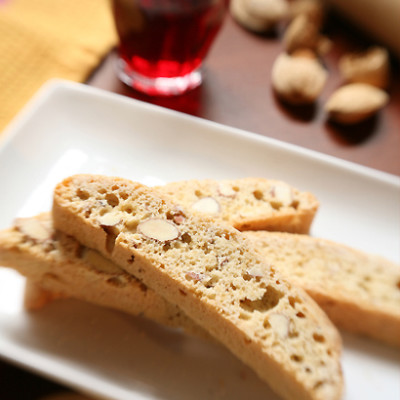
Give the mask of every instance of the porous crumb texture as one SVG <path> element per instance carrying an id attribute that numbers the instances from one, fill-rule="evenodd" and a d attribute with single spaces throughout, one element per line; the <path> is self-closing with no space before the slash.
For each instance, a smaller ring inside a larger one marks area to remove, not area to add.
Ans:
<path id="1" fill-rule="evenodd" d="M 0 265 L 15 269 L 30 280 L 26 291 L 25 304 L 28 309 L 37 309 L 56 298 L 71 297 L 123 311 L 133 315 L 141 315 L 165 325 L 176 327 L 182 327 L 188 332 L 204 337 L 209 337 L 206 332 L 185 315 L 181 309 L 168 302 L 133 276 L 129 274 L 94 250 L 84 247 L 73 238 L 62 233 L 54 231 L 50 214 L 44 213 L 34 217 L 17 219 L 13 227 L 0 232 Z"/>
<path id="2" fill-rule="evenodd" d="M 302 235 L 259 231 L 261 232 L 245 232 L 246 236 L 255 242 L 256 247 L 274 266 L 285 277 L 295 284 L 305 289 L 320 305 L 327 313 L 333 322 L 342 328 L 378 339 L 390 344 L 400 346 L 400 266 L 393 263 L 379 256 L 368 254 L 328 240 Z"/>
<path id="3" fill-rule="evenodd" d="M 78 175 L 65 180 L 56 187 L 54 195 L 53 217 L 56 228 L 76 237 L 82 243 L 98 250 L 129 272 L 139 277 L 143 282 L 173 303 L 179 305 L 187 314 L 224 344 L 240 358 L 249 365 L 283 397 L 289 399 L 340 399 L 342 391 L 342 378 L 339 358 L 341 349 L 340 336 L 326 316 L 306 293 L 283 280 L 272 267 L 257 257 L 251 243 L 237 230 L 228 226 L 215 224 L 207 217 L 191 214 L 181 207 L 160 196 L 156 191 L 120 178 L 85 175 Z"/>
<path id="4" fill-rule="evenodd" d="M 303 192 L 281 181 L 258 178 L 245 178 L 234 180 L 191 180 L 170 183 L 156 188 L 159 192 L 171 196 L 174 201 L 184 206 L 190 211 L 202 212 L 211 215 L 215 218 L 219 218 L 240 230 L 260 230 L 281 231 L 299 233 L 308 233 L 312 222 L 319 205 L 318 201 L 314 195 L 308 192 Z"/>

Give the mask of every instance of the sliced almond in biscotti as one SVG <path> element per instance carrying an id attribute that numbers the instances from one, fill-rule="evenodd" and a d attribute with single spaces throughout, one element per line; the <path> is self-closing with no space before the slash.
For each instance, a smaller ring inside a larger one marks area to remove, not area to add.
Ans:
<path id="1" fill-rule="evenodd" d="M 310 236 L 277 232 L 259 232 L 245 232 L 246 236 L 254 241 L 257 249 L 277 268 L 281 274 L 293 283 L 305 289 L 319 304 L 338 327 L 354 333 L 361 334 L 395 346 L 400 346 L 400 266 L 393 263 L 379 256 L 368 254 L 334 242 Z"/>
<path id="2" fill-rule="evenodd" d="M 173 222 L 178 206 L 154 190 L 124 179 L 100 176 L 78 175 L 66 179 L 57 186 L 54 193 L 53 216 L 55 227 L 73 236 L 83 244 L 99 251 L 125 270 L 136 276 L 173 304 L 179 305 L 183 311 L 247 364 L 279 394 L 286 399 L 341 399 L 343 386 L 340 362 L 341 342 L 338 332 L 315 302 L 302 290 L 295 287 L 281 278 L 274 268 L 262 261 L 246 238 L 237 230 L 228 226 L 216 224 L 208 217 L 189 213 L 180 207 L 180 224 Z M 138 227 L 145 222 L 154 219 L 175 224 L 180 235 L 172 239 L 162 240 L 143 234 Z M 111 235 L 100 225 L 99 217 L 114 210 L 122 211 L 123 216 Z M 111 204 L 104 205 L 108 197 L 115 199 Z M 287 329 L 281 325 L 284 318 L 287 322 Z M 202 279 L 193 279 L 195 275 Z M 257 274 L 252 273 L 256 268 Z"/>
<path id="3" fill-rule="evenodd" d="M 165 325 L 175 327 L 183 327 L 187 332 L 204 337 L 210 337 L 206 332 L 185 315 L 178 307 L 168 302 L 133 276 L 127 273 L 96 251 L 83 246 L 70 236 L 54 231 L 50 214 L 44 213 L 35 217 L 18 219 L 13 227 L 0 231 L 0 265 L 15 269 L 28 279 L 25 297 L 25 306 L 29 309 L 36 309 L 57 298 L 70 297 L 123 311 L 133 315 L 140 315 Z M 36 232 L 33 228 L 28 235 L 25 226 L 45 226 L 48 236 L 46 240 L 38 241 Z"/>
<path id="4" fill-rule="evenodd" d="M 219 218 L 240 230 L 256 230 L 260 229 L 300 233 L 308 233 L 310 227 L 319 205 L 318 201 L 313 194 L 301 191 L 282 181 L 272 180 L 261 178 L 243 178 L 234 180 L 192 180 L 169 183 L 163 186 L 155 187 L 160 193 L 169 195 L 176 202 L 190 210 L 208 214 L 214 218 Z"/>

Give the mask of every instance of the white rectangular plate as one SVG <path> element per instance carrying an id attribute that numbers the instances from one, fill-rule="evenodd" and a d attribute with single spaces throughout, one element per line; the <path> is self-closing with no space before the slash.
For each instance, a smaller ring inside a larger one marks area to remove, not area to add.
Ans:
<path id="1" fill-rule="evenodd" d="M 199 178 L 230 178 L 257 176 L 284 180 L 301 189 L 311 191 L 320 199 L 321 206 L 312 229 L 313 235 L 335 240 L 366 251 L 380 254 L 398 263 L 400 254 L 400 191 L 399 178 L 273 140 L 74 83 L 55 81 L 44 87 L 2 136 L 0 147 L 0 175 L 1 189 L 0 228 L 8 227 L 16 216 L 26 216 L 50 209 L 52 188 L 64 177 L 80 172 L 101 173 L 126 177 L 150 185 L 176 180 Z M 0 267 L 0 355 L 4 358 L 73 387 L 103 398 L 120 399 L 253 399 L 278 399 L 275 395 L 246 367 L 219 345 L 184 336 L 179 332 L 162 328 L 142 319 L 72 300 L 58 301 L 37 312 L 27 314 L 22 307 L 24 279 L 12 271 Z M 346 382 L 346 399 L 373 399 L 398 400 L 400 396 L 399 375 L 399 351 L 365 339 L 344 335 L 343 365 Z"/>

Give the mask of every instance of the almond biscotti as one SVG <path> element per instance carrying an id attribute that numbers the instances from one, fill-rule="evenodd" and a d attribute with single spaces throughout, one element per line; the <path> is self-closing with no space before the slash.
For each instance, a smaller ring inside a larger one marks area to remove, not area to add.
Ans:
<path id="1" fill-rule="evenodd" d="M 124 179 L 100 176 L 80 175 L 66 179 L 57 186 L 54 193 L 53 218 L 55 227 L 74 237 L 87 247 L 96 249 L 172 303 L 178 305 L 187 315 L 204 328 L 248 365 L 279 394 L 286 399 L 341 399 L 343 386 L 340 363 L 341 341 L 338 332 L 314 301 L 304 292 L 282 279 L 276 271 L 258 257 L 250 242 L 237 229 L 214 223 L 210 218 L 190 213 L 163 197 L 156 191 Z"/>
<path id="2" fill-rule="evenodd" d="M 259 231 L 244 233 L 256 243 L 256 247 L 285 278 L 304 289 L 317 301 L 337 327 L 355 333 L 365 335 L 392 345 L 400 346 L 400 293 L 398 286 L 400 279 L 400 267 L 380 257 L 361 252 L 331 241 L 303 235 L 274 232 Z M 52 232 L 48 214 L 36 217 L 18 220 L 14 228 L 0 233 L 0 260 L 8 258 L 8 265 L 18 270 L 28 277 L 36 278 L 36 288 L 33 281 L 28 285 L 26 307 L 37 308 L 37 304 L 43 305 L 54 298 L 68 296 L 123 310 L 135 315 L 142 313 L 158 322 L 174 326 L 181 325 L 189 332 L 204 335 L 201 329 L 175 307 L 165 305 L 165 300 L 161 298 L 156 301 L 154 297 L 161 297 L 141 283 L 141 291 L 133 290 L 122 282 L 121 270 L 98 253 L 80 246 L 72 237 L 67 237 L 60 241 L 63 235 Z M 73 270 L 59 265 L 63 263 L 68 263 Z M 16 251 L 23 253 L 24 257 L 14 255 Z M 41 235 L 42 224 L 47 228 Z M 102 274 L 104 279 L 99 279 L 99 270 Z M 148 291 L 152 292 L 151 296 L 144 294 Z M 84 268 L 80 273 L 75 270 Z M 49 246 L 55 250 L 49 252 Z M 71 271 L 75 278 L 70 278 Z"/>
<path id="3" fill-rule="evenodd" d="M 171 196 L 175 202 L 182 205 L 190 211 L 201 212 L 222 220 L 240 230 L 257 230 L 280 231 L 298 233 L 308 233 L 314 217 L 319 207 L 319 203 L 315 196 L 308 192 L 302 192 L 286 183 L 281 181 L 258 178 L 243 178 L 234 180 L 194 180 L 175 182 L 156 187 L 160 192 Z"/>
<path id="4" fill-rule="evenodd" d="M 69 298 L 70 296 L 66 293 L 60 292 L 53 288 L 48 290 L 43 288 L 40 284 L 40 282 L 27 278 L 25 283 L 24 298 L 24 308 L 29 311 L 42 309 L 45 306 L 55 300 Z"/>
<path id="5" fill-rule="evenodd" d="M 60 297 L 71 297 L 123 311 L 133 315 L 140 315 L 165 325 L 175 327 L 183 327 L 186 331 L 200 336 L 207 337 L 206 332 L 185 315 L 177 306 L 173 305 L 147 287 L 141 282 L 102 256 L 96 251 L 83 246 L 74 239 L 53 229 L 51 217 L 47 212 L 34 217 L 17 219 L 13 227 L 0 232 L 0 265 L 13 268 L 28 278 L 28 283 L 25 298 L 25 302 L 28 309 L 38 308 L 47 302 Z"/>
<path id="6" fill-rule="evenodd" d="M 247 237 L 255 241 L 256 247 L 274 266 L 285 277 L 308 292 L 326 312 L 335 325 L 353 333 L 362 334 L 395 346 L 400 346 L 400 266 L 393 263 L 379 256 L 368 254 L 334 242 L 305 235 L 258 231 L 245 233 Z"/>

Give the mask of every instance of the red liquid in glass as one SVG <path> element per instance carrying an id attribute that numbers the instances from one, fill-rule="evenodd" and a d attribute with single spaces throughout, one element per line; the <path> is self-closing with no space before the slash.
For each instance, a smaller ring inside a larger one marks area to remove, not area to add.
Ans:
<path id="1" fill-rule="evenodd" d="M 221 25 L 227 4 L 227 0 L 114 0 L 114 10 L 117 29 L 120 39 L 119 54 L 126 63 L 126 69 L 149 78 L 155 78 L 164 77 L 168 78 L 185 76 L 198 68 L 207 54 L 211 44 Z"/>

